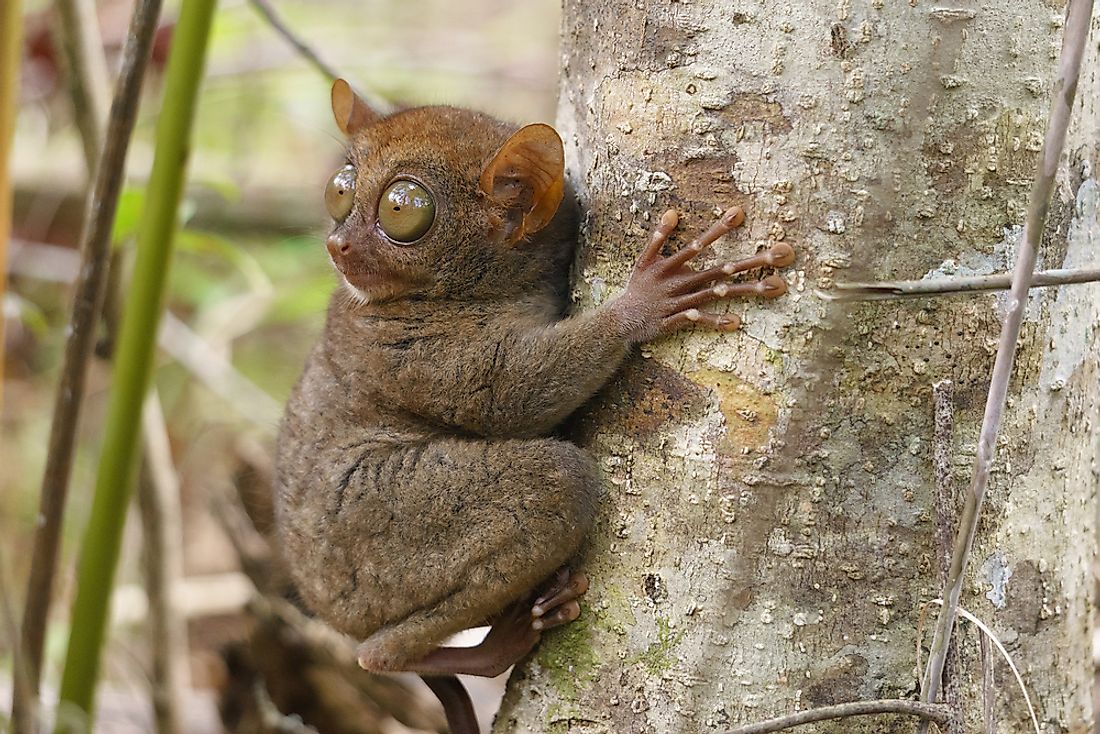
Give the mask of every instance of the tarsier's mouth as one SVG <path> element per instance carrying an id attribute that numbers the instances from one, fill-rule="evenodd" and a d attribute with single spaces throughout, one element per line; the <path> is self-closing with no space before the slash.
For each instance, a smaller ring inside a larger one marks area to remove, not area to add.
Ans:
<path id="1" fill-rule="evenodd" d="M 359 268 L 342 268 L 337 265 L 337 270 L 340 274 L 344 283 L 355 291 L 368 295 L 378 290 L 387 283 L 387 278 L 382 274 L 376 271 L 370 271 Z"/>
<path id="2" fill-rule="evenodd" d="M 363 303 L 387 301 L 397 297 L 408 291 L 408 284 L 397 276 L 387 271 L 376 269 L 350 268 L 346 270 L 337 266 L 337 270 L 340 274 L 343 284 L 352 296 Z"/>

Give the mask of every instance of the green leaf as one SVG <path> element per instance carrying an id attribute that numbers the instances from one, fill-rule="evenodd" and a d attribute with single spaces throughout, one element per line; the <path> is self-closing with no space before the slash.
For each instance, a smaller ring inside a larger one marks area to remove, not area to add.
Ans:
<path id="1" fill-rule="evenodd" d="M 127 186 L 120 195 L 112 231 L 112 242 L 117 246 L 136 235 L 145 201 L 145 187 Z"/>

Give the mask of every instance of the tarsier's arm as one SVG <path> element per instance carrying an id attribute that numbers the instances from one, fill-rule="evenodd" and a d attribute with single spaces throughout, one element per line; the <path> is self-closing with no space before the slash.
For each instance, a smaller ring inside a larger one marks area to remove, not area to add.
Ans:
<path id="1" fill-rule="evenodd" d="M 741 210 L 735 206 L 695 241 L 669 257 L 662 256 L 660 249 L 679 221 L 675 211 L 666 212 L 638 260 L 623 293 L 598 308 L 534 330 L 528 327 L 490 331 L 488 341 L 474 341 L 441 357 L 433 351 L 415 355 L 394 371 L 392 397 L 407 411 L 478 435 L 515 437 L 545 435 L 594 394 L 610 378 L 632 346 L 660 335 L 696 325 L 730 332 L 740 325 L 737 316 L 700 312 L 699 307 L 729 297 L 773 297 L 785 293 L 786 283 L 776 275 L 753 282 L 728 283 L 729 277 L 754 268 L 788 266 L 794 259 L 793 249 L 782 242 L 752 258 L 697 271 L 688 264 L 712 243 L 744 220 Z M 410 390 L 408 386 L 435 380 L 448 389 Z"/>

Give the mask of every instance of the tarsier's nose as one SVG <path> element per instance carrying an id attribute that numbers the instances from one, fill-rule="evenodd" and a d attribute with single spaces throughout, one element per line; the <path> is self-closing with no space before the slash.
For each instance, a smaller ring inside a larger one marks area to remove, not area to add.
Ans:
<path id="1" fill-rule="evenodd" d="M 345 256 L 351 251 L 352 247 L 345 237 L 335 234 L 328 237 L 326 244 L 330 256 L 335 259 L 341 256 Z"/>

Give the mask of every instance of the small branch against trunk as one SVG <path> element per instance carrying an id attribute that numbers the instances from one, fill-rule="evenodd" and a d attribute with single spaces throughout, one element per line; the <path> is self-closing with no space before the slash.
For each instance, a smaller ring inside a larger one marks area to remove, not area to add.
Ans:
<path id="1" fill-rule="evenodd" d="M 95 5 L 91 0 L 56 0 L 55 5 L 59 17 L 58 34 L 66 65 L 75 121 L 80 133 L 89 180 L 94 177 L 104 139 L 104 126 L 109 104 L 109 79 Z"/>
<path id="2" fill-rule="evenodd" d="M 37 700 L 45 633 L 56 567 L 62 520 L 73 459 L 75 436 L 84 390 L 86 368 L 93 350 L 97 320 L 102 303 L 108 267 L 111 231 L 124 176 L 125 160 L 139 102 L 141 88 L 162 0 L 141 0 L 132 17 L 122 67 L 110 113 L 106 137 L 81 240 L 83 259 L 73 305 L 60 380 L 56 396 L 40 499 L 39 524 L 35 533 L 19 652 L 27 672 L 25 700 Z M 29 732 L 33 726 L 15 700 L 13 704 L 14 731 Z"/>
<path id="3" fill-rule="evenodd" d="M 906 699 L 886 699 L 880 700 L 851 702 L 813 709 L 731 729 L 725 734 L 768 734 L 810 723 L 855 716 L 890 714 L 912 715 L 942 725 L 948 722 L 952 715 L 951 709 L 944 705 L 923 703 Z"/>
<path id="4" fill-rule="evenodd" d="M 961 495 L 957 482 L 952 480 L 950 463 L 953 450 L 954 409 L 953 401 L 954 393 L 952 380 L 944 380 L 933 384 L 934 427 L 933 444 L 933 470 L 935 481 L 935 507 L 936 511 L 935 546 L 939 570 L 939 583 L 942 588 L 947 584 L 950 570 L 952 541 L 952 530 L 958 526 Z M 960 657 L 957 643 L 949 646 L 944 675 L 944 703 L 954 710 L 961 710 L 961 682 Z M 956 729 L 952 722 L 944 726 L 947 734 L 952 734 Z"/>
<path id="5" fill-rule="evenodd" d="M 1008 290 L 1012 284 L 1012 275 L 1008 273 L 986 275 L 900 281 L 858 282 L 837 283 L 830 289 L 816 291 L 817 295 L 825 300 L 844 301 L 859 301 L 904 299 L 942 295 L 973 293 L 998 290 Z M 1030 287 L 1042 287 L 1089 283 L 1100 281 L 1100 266 L 1086 268 L 1060 269 L 1035 272 L 1030 281 Z"/>
<path id="6" fill-rule="evenodd" d="M 1052 107 L 1044 144 L 1039 156 L 1037 175 L 1031 194 L 1026 222 L 1012 281 L 1011 295 L 1000 338 L 978 444 L 978 449 L 970 491 L 967 496 L 953 550 L 948 583 L 943 592 L 944 603 L 936 622 L 929 660 L 921 685 L 923 702 L 931 703 L 939 698 L 942 677 L 966 570 L 992 465 L 1028 293 L 1046 220 L 1050 198 L 1074 102 L 1081 63 L 1091 19 L 1093 0 L 1072 0 L 1068 6 L 1060 64 L 1059 77 L 1054 89 Z M 924 721 L 919 729 L 924 734 L 929 726 Z"/>

